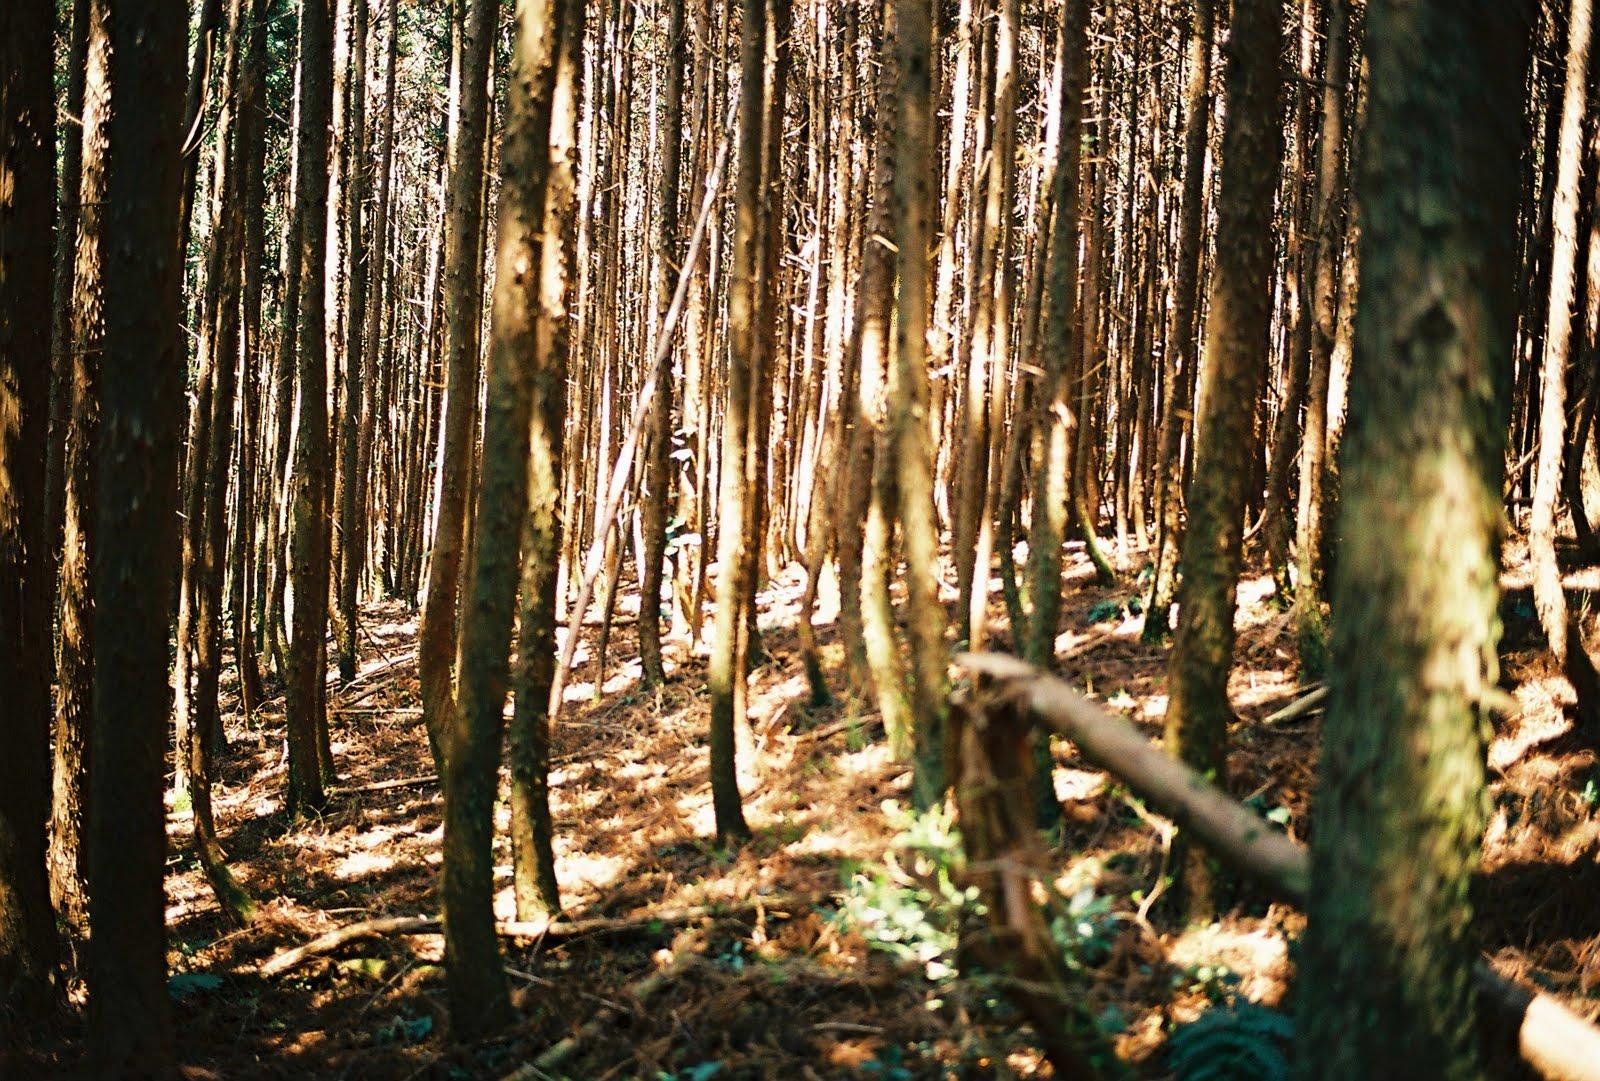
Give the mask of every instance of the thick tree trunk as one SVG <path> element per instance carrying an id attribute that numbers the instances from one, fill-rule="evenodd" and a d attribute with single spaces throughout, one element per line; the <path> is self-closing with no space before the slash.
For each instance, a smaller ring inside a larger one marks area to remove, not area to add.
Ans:
<path id="1" fill-rule="evenodd" d="M 105 183 L 99 234 L 104 365 L 98 455 L 97 535 L 118 540 L 92 552 L 92 588 L 99 619 L 94 649 L 93 762 L 89 811 L 91 924 L 88 1029 L 91 1071 L 100 1076 L 166 1077 L 173 1071 L 173 1034 L 166 983 L 163 877 L 165 846 L 163 763 L 172 700 L 167 680 L 169 611 L 177 563 L 177 466 L 183 414 L 184 358 L 178 347 L 182 261 L 179 257 L 180 127 L 184 88 L 185 13 L 181 5 L 119 5 L 93 0 L 90 25 L 89 106 L 84 135 L 86 178 L 92 147 Z"/>
<path id="2" fill-rule="evenodd" d="M 1496 684 L 1497 545 L 1513 326 L 1514 229 L 1521 116 L 1518 92 L 1530 15 L 1524 4 L 1373 1 L 1367 8 L 1371 92 L 1358 197 L 1363 220 L 1362 283 L 1343 470 L 1341 553 L 1335 571 L 1330 705 L 1324 729 L 1307 932 L 1303 941 L 1301 1021 L 1303 1074 L 1310 1077 L 1481 1077 L 1470 894 L 1486 813 L 1483 738 L 1489 724 L 1487 697 Z"/>

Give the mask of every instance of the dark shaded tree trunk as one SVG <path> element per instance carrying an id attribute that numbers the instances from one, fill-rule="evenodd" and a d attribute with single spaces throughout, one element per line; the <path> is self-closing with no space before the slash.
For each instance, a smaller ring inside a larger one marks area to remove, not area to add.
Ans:
<path id="1" fill-rule="evenodd" d="M 31 0 L 0 8 L 0 178 L 0 314 L 0 680 L 7 702 L 0 715 L 0 867 L 0 1026 L 11 1016 L 45 1012 L 52 1003 L 58 945 L 46 865 L 47 827 L 50 816 L 50 663 L 52 608 L 46 479 L 51 394 L 52 320 L 40 316 L 50 311 L 55 218 L 55 115 L 52 64 L 53 3 Z"/>
<path id="2" fill-rule="evenodd" d="M 728 305 L 729 362 L 723 431 L 715 627 L 708 678 L 711 701 L 710 768 L 718 840 L 736 845 L 751 836 L 742 811 L 736 766 L 735 731 L 744 721 L 745 652 L 738 648 L 746 611 L 755 590 L 750 521 L 757 510 L 748 504 L 752 403 L 759 366 L 760 254 L 765 237 L 761 216 L 766 27 L 766 0 L 743 0 L 741 33 L 738 165 L 732 274 Z"/>
<path id="3" fill-rule="evenodd" d="M 92 1073 L 108 1077 L 165 1077 L 173 1072 L 173 1031 L 166 985 L 163 766 L 172 699 L 167 679 L 170 604 L 177 566 L 177 470 L 184 400 L 184 358 L 178 347 L 182 261 L 179 257 L 180 146 L 184 80 L 185 11 L 181 5 L 119 5 L 93 0 L 90 25 L 89 114 L 85 119 L 85 171 L 91 146 L 103 155 L 104 198 L 99 233 L 103 335 L 102 418 L 97 449 L 97 535 L 118 540 L 92 552 L 92 585 L 99 622 L 95 639 L 90 808 L 90 911 L 88 1040 Z"/>

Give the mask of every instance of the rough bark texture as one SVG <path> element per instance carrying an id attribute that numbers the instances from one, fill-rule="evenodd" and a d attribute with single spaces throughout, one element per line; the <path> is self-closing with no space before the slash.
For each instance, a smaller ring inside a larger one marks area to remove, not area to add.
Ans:
<path id="1" fill-rule="evenodd" d="M 1307 933 L 1301 975 L 1302 1074 L 1311 1078 L 1392 1077 L 1477 1078 L 1479 1067 L 1470 890 L 1485 818 L 1483 739 L 1490 720 L 1484 699 L 1496 684 L 1497 574 L 1501 484 L 1513 333 L 1513 236 L 1517 189 L 1518 92 L 1530 14 L 1518 4 L 1375 1 L 1367 8 L 1371 95 L 1357 196 L 1362 212 L 1362 283 L 1342 466 L 1342 548 L 1335 574 L 1330 706 L 1324 730 Z"/>

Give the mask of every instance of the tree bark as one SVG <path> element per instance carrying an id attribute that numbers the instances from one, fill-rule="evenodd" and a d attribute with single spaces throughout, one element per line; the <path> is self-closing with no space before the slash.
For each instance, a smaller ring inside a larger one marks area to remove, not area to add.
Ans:
<path id="1" fill-rule="evenodd" d="M 1178 627 L 1169 665 L 1169 701 L 1165 724 L 1168 749 L 1189 765 L 1225 784 L 1227 727 L 1233 715 L 1226 690 L 1233 652 L 1236 587 L 1241 567 L 1244 500 L 1253 443 L 1253 406 L 1265 372 L 1272 301 L 1273 204 L 1283 139 L 1277 112 L 1281 86 L 1282 12 L 1275 0 L 1239 0 L 1234 12 L 1227 69 L 1228 112 L 1224 123 L 1218 213 L 1216 266 L 1212 282 L 1196 434 L 1198 445 L 1194 475 L 1189 488 L 1189 518 L 1183 542 Z M 1203 909 L 1212 903 L 1203 863 L 1189 859 L 1185 884 L 1193 903 Z"/>
<path id="2" fill-rule="evenodd" d="M 1514 227 L 1522 118 L 1518 100 L 1530 15 L 1525 4 L 1374 1 L 1367 9 L 1371 94 L 1357 197 L 1362 216 L 1362 284 L 1342 471 L 1341 554 L 1334 572 L 1331 691 L 1323 735 L 1307 931 L 1301 965 L 1302 1070 L 1309 1079 L 1360 1076 L 1480 1077 L 1471 893 L 1486 816 L 1483 739 L 1489 725 L 1487 698 L 1496 684 L 1498 534 L 1514 314 Z"/>
<path id="3" fill-rule="evenodd" d="M 177 470 L 183 412 L 184 358 L 178 347 L 182 261 L 179 256 L 180 146 L 184 80 L 185 11 L 181 5 L 116 5 L 94 0 L 91 10 L 85 152 L 86 177 L 90 148 L 103 155 L 104 198 L 100 228 L 103 375 L 97 470 L 97 536 L 118 540 L 91 553 L 92 587 L 99 619 L 94 647 L 93 762 L 89 810 L 91 922 L 88 1029 L 91 1071 L 100 1076 L 166 1077 L 173 1072 L 173 1034 L 165 976 L 163 761 L 171 706 L 167 675 L 170 602 L 177 568 Z"/>

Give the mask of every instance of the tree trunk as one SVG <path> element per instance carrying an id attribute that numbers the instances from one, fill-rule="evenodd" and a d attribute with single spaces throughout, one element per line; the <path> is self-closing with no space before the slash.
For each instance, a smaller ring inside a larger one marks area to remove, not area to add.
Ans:
<path id="1" fill-rule="evenodd" d="M 477 408 L 482 281 L 477 238 L 482 229 L 482 196 L 488 104 L 487 70 L 499 0 L 454 0 L 463 3 L 459 65 L 452 90 L 458 104 L 452 115 L 443 264 L 446 383 L 433 541 L 419 633 L 418 662 L 425 722 L 436 766 L 446 759 L 448 734 L 454 725 L 458 598 L 462 579 L 472 432 Z"/>
<path id="2" fill-rule="evenodd" d="M 166 982 L 165 942 L 163 762 L 172 703 L 167 678 L 170 604 L 177 566 L 177 464 L 182 431 L 185 362 L 178 346 L 182 262 L 179 256 L 180 146 L 184 80 L 185 11 L 181 5 L 120 5 L 94 0 L 91 10 L 88 109 L 84 127 L 85 169 L 105 178 L 99 228 L 103 371 L 98 457 L 97 536 L 118 541 L 93 550 L 91 576 L 98 619 L 94 650 L 93 762 L 89 810 L 91 922 L 88 1029 L 91 1071 L 99 1076 L 165 1077 L 173 1073 L 173 1033 Z"/>
<path id="3" fill-rule="evenodd" d="M 0 761 L 0 1015 L 44 1014 L 53 1003 L 58 944 L 46 865 L 47 827 L 50 816 L 50 648 L 52 628 L 46 489 L 52 354 L 50 309 L 55 218 L 55 118 L 52 63 L 53 3 L 9 3 L 0 13 L 0 175 L 7 179 L 0 187 L 0 680 L 9 702 L 0 713 L 0 744 L 7 749 Z"/>
<path id="4" fill-rule="evenodd" d="M 1205 169 L 1211 112 L 1210 75 L 1212 44 L 1212 0 L 1197 0 L 1187 46 L 1188 78 L 1185 91 L 1184 163 L 1177 259 L 1178 263 L 1173 334 L 1169 349 L 1173 357 L 1163 395 L 1162 420 L 1156 459 L 1155 494 L 1158 540 L 1150 595 L 1141 636 L 1146 643 L 1164 640 L 1170 630 L 1170 610 L 1177 583 L 1177 563 L 1181 542 L 1183 457 L 1181 450 L 1191 406 L 1199 358 L 1194 332 L 1204 251 Z"/>
<path id="5" fill-rule="evenodd" d="M 896 234 L 900 265 L 895 359 L 891 380 L 889 449 L 898 471 L 897 484 L 907 566 L 908 634 L 911 647 L 912 697 L 915 714 L 913 800 L 921 808 L 939 803 L 947 787 L 943 759 L 948 682 L 947 651 L 943 633 L 947 618 L 939 599 L 939 551 L 933 499 L 933 457 L 929 430 L 928 323 L 928 260 L 933 241 L 935 211 L 933 142 L 934 106 L 932 91 L 932 13 L 930 0 L 892 0 L 899 42 L 900 124 L 897 134 L 895 184 L 900 210 Z"/>
<path id="6" fill-rule="evenodd" d="M 1235 595 L 1240 570 L 1245 489 L 1253 445 L 1252 410 L 1265 372 L 1272 301 L 1273 201 L 1282 146 L 1277 103 L 1281 87 L 1282 12 L 1275 0 L 1239 0 L 1235 8 L 1227 76 L 1228 109 L 1224 125 L 1218 212 L 1218 248 L 1212 284 L 1196 432 L 1198 443 L 1194 476 L 1189 488 L 1189 519 L 1183 542 L 1178 627 L 1169 666 L 1169 701 L 1165 725 L 1168 751 L 1225 785 L 1225 738 L 1233 713 L 1226 693 L 1234 642 Z M 1189 861 L 1186 885 L 1193 904 L 1202 910 L 1213 902 L 1199 856 Z"/>
<path id="7" fill-rule="evenodd" d="M 325 804 L 319 748 L 326 721 L 323 670 L 328 611 L 329 561 L 327 541 L 329 449 L 324 275 L 327 256 L 328 162 L 333 48 L 328 0 L 302 0 L 300 30 L 300 101 L 296 204 L 301 223 L 299 240 L 300 286 L 296 353 L 298 358 L 298 414 L 290 486 L 290 540 L 289 571 L 293 592 L 293 611 L 287 663 L 286 712 L 289 748 L 288 808 L 295 814 L 315 812 Z"/>
<path id="8" fill-rule="evenodd" d="M 1553 237 L 1547 317 L 1540 374 L 1539 434 L 1528 541 L 1535 606 L 1552 654 L 1565 669 L 1577 695 L 1579 713 L 1586 725 L 1600 725 L 1600 678 L 1576 621 L 1569 612 L 1555 549 L 1557 504 L 1560 497 L 1567 422 L 1566 389 L 1576 283 L 1577 217 L 1583 148 L 1583 129 L 1589 67 L 1591 0 L 1571 0 L 1568 19 L 1568 49 L 1557 147 L 1557 169 L 1552 210 Z"/>
<path id="9" fill-rule="evenodd" d="M 1363 219 L 1362 287 L 1342 474 L 1342 548 L 1334 574 L 1330 701 L 1323 734 L 1308 920 L 1301 965 L 1301 1060 L 1306 1077 L 1481 1077 L 1471 900 L 1486 812 L 1483 739 L 1491 723 L 1485 699 L 1496 684 L 1498 538 L 1501 530 L 1501 480 L 1514 326 L 1514 228 L 1522 120 L 1519 95 L 1530 15 L 1526 4 L 1373 1 L 1367 8 L 1371 93 L 1357 198 Z"/>
<path id="10" fill-rule="evenodd" d="M 757 325 L 762 285 L 758 277 L 765 232 L 761 227 L 762 163 L 764 153 L 766 0 L 743 0 L 740 55 L 739 154 L 732 275 L 728 304 L 729 359 L 721 457 L 720 510 L 715 626 L 708 677 L 711 704 L 710 733 L 710 771 L 718 841 L 737 845 L 751 836 L 742 811 L 736 764 L 735 729 L 745 722 L 740 710 L 747 673 L 738 647 L 746 608 L 754 594 L 754 565 L 749 548 L 749 521 L 756 509 L 748 505 L 752 401 L 759 356 L 761 330 Z"/>

